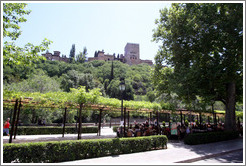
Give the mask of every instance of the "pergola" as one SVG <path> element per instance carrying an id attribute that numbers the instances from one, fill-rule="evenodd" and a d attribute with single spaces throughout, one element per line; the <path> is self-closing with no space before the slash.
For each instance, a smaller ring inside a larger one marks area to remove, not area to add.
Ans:
<path id="1" fill-rule="evenodd" d="M 67 109 L 80 109 L 79 114 L 79 122 L 78 135 L 78 139 L 81 139 L 81 128 L 82 124 L 81 115 L 81 109 L 82 109 L 81 105 L 72 103 L 67 103 L 63 105 L 54 104 L 49 106 L 43 106 L 43 103 L 41 102 L 32 101 L 32 98 L 23 98 L 25 99 L 20 100 L 22 99 L 3 100 L 3 104 L 6 106 L 14 106 L 14 111 L 11 124 L 12 127 L 11 127 L 9 143 L 13 142 L 12 141 L 12 137 L 14 134 L 14 140 L 16 137 L 16 135 L 18 127 L 17 123 L 19 120 L 20 110 L 22 106 L 28 107 L 41 108 L 55 108 L 64 109 L 63 128 L 62 138 L 63 136 L 64 138 L 66 119 L 67 113 Z M 222 117 L 225 115 L 222 113 L 211 113 L 198 111 L 182 109 L 170 110 L 158 110 L 143 108 L 139 109 L 135 109 L 124 107 L 124 131 L 126 131 L 126 115 L 127 117 L 127 127 L 129 128 L 130 124 L 129 122 L 130 112 L 135 111 L 149 113 L 150 120 L 152 117 L 152 113 L 155 113 L 157 118 L 157 124 L 159 124 L 159 114 L 161 113 L 165 113 L 170 114 L 176 112 L 174 113 L 180 114 L 181 120 L 181 125 L 183 116 L 188 115 L 193 115 L 197 116 L 197 120 L 198 120 L 198 116 L 200 116 L 200 123 L 201 121 L 201 113 L 206 116 L 208 116 L 208 120 L 209 120 L 209 116 L 214 115 L 216 120 L 216 114 L 218 117 Z M 86 109 L 97 110 L 99 111 L 98 131 L 97 135 L 101 136 L 101 123 L 102 111 L 121 111 L 121 108 L 117 107 L 108 106 L 102 105 L 88 104 L 84 106 Z M 125 133 L 124 136 L 126 136 Z"/>

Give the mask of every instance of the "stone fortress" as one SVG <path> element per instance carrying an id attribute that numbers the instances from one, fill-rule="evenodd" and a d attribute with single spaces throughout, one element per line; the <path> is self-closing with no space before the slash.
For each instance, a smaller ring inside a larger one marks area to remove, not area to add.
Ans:
<path id="1" fill-rule="evenodd" d="M 48 52 L 48 51 L 44 54 L 41 55 L 45 57 L 46 57 L 47 60 L 56 61 L 63 61 L 68 63 L 69 62 L 69 58 L 68 58 L 65 56 L 60 57 L 60 51 L 54 51 L 54 54 Z"/>
<path id="2" fill-rule="evenodd" d="M 127 64 L 131 65 L 135 65 L 143 63 L 145 63 L 149 65 L 153 65 L 153 64 L 152 60 L 141 60 L 140 57 L 139 44 L 131 43 L 127 43 L 124 50 L 124 55 L 122 54 L 118 54 L 117 58 L 115 54 L 112 55 L 108 54 L 107 54 L 102 50 L 95 53 L 94 57 L 90 57 L 89 56 L 88 61 L 100 60 L 109 61 L 120 61 Z M 47 60 L 49 60 L 56 61 L 54 60 L 60 61 L 69 62 L 69 58 L 63 55 L 64 56 L 60 57 L 60 52 L 58 51 L 54 51 L 54 54 L 47 52 L 44 54 L 41 55 L 45 57 L 46 57 Z"/>
<path id="3" fill-rule="evenodd" d="M 99 51 L 95 53 L 94 57 L 90 57 L 89 56 L 88 61 L 100 60 L 109 61 L 113 61 L 117 60 L 130 65 L 135 65 L 143 63 L 145 63 L 149 65 L 153 65 L 153 62 L 150 60 L 141 60 L 140 57 L 139 44 L 131 43 L 127 43 L 124 50 L 124 54 L 125 55 L 121 54 L 116 57 L 114 53 L 113 55 L 108 54 L 104 54 L 104 51 Z"/>

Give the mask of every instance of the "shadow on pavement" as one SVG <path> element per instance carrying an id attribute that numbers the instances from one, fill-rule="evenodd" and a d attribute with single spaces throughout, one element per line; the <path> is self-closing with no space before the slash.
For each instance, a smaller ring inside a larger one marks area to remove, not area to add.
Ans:
<path id="1" fill-rule="evenodd" d="M 195 145 L 188 145 L 184 144 L 183 140 L 172 140 L 168 141 L 174 148 L 185 149 L 187 149 L 200 155 L 204 156 L 213 154 L 217 154 L 237 149 L 243 149 L 243 140 L 242 138 L 238 138 L 236 139 L 227 141 L 223 141 L 219 142 L 205 144 Z M 234 156 L 237 158 L 233 158 L 233 153 L 231 154 L 224 155 L 220 157 L 216 157 L 217 160 L 226 160 L 223 158 L 227 158 L 229 162 L 230 161 L 234 161 L 242 162 L 242 158 L 239 156 L 241 155 Z M 243 156 L 243 151 L 240 151 L 242 155 L 241 156 Z"/>

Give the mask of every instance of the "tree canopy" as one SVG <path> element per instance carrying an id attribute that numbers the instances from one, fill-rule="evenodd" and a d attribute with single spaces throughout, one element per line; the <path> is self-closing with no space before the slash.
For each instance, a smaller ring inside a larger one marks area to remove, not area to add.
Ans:
<path id="1" fill-rule="evenodd" d="M 164 92 L 174 92 L 189 103 L 196 98 L 197 94 L 205 100 L 210 101 L 222 101 L 226 106 L 226 121 L 225 125 L 226 129 L 235 129 L 236 125 L 235 120 L 235 103 L 242 100 L 243 66 L 243 3 L 196 3 L 178 4 L 174 3 L 170 9 L 164 9 L 160 11 L 160 18 L 156 20 L 157 27 L 154 31 L 153 37 L 154 41 L 161 42 L 162 44 L 159 49 L 157 56 L 155 57 L 156 65 L 154 74 L 155 82 L 158 88 Z"/>
<path id="2" fill-rule="evenodd" d="M 20 27 L 20 23 L 26 22 L 25 15 L 29 15 L 31 11 L 27 10 L 24 8 L 28 5 L 24 3 L 3 3 L 3 37 L 5 41 L 6 37 L 13 41 L 11 42 L 4 41 L 3 49 L 3 62 L 4 64 L 25 65 L 29 65 L 36 61 L 37 61 L 41 59 L 45 59 L 37 54 L 40 52 L 42 52 L 46 50 L 51 43 L 52 42 L 45 38 L 40 45 L 36 46 L 30 43 L 27 43 L 24 48 L 15 45 L 14 40 L 17 40 L 21 33 Z"/>

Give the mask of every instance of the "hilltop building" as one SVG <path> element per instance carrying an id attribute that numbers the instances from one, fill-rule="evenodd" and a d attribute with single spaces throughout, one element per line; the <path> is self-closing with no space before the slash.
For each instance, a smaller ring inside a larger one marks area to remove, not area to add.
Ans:
<path id="1" fill-rule="evenodd" d="M 108 61 L 112 61 L 117 60 L 130 65 L 135 65 L 143 63 L 146 63 L 150 65 L 153 65 L 153 62 L 150 60 L 142 60 L 140 59 L 139 44 L 131 43 L 127 43 L 124 50 L 124 54 L 125 55 L 121 54 L 116 57 L 114 53 L 113 55 L 108 54 L 104 54 L 104 51 L 99 51 L 94 55 L 96 56 L 88 58 L 88 61 L 101 60 Z"/>
<path id="2" fill-rule="evenodd" d="M 140 57 L 139 44 L 131 43 L 127 43 L 124 49 L 124 56 L 123 54 L 119 54 L 116 56 L 115 54 L 109 55 L 111 54 L 105 54 L 104 50 L 96 52 L 94 56 L 95 57 L 90 57 L 89 56 L 88 61 L 100 60 L 107 61 L 120 61 L 127 64 L 131 65 L 135 65 L 143 63 L 145 63 L 149 65 L 153 65 L 153 64 L 152 60 L 144 60 L 140 59 Z M 54 60 L 60 61 L 69 62 L 69 58 L 68 58 L 65 56 L 60 57 L 60 52 L 58 51 L 54 51 L 54 54 L 47 52 L 44 54 L 41 55 L 45 57 L 46 57 L 47 60 L 49 60 L 56 61 Z"/>
<path id="3" fill-rule="evenodd" d="M 96 52 L 94 57 L 89 57 L 88 60 L 89 61 L 99 60 L 110 61 L 118 60 L 122 62 L 123 62 L 123 54 L 120 55 L 118 54 L 117 58 L 115 54 L 111 55 L 109 54 L 105 54 L 104 50 L 103 50 L 101 51 Z"/>
<path id="4" fill-rule="evenodd" d="M 65 56 L 60 57 L 60 52 L 58 51 L 54 51 L 54 54 L 47 52 L 44 54 L 41 55 L 45 57 L 46 57 L 47 60 L 56 61 L 54 60 L 60 61 L 69 62 L 69 58 L 68 58 Z"/>

